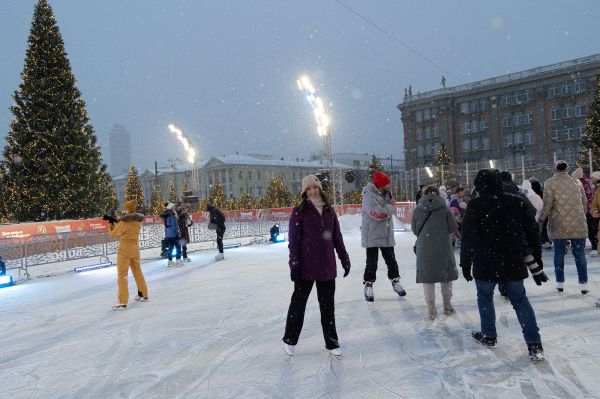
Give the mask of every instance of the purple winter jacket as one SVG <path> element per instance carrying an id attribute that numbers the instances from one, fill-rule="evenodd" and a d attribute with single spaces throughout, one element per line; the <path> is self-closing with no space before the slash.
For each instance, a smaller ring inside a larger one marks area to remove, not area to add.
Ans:
<path id="1" fill-rule="evenodd" d="M 325 281 L 335 279 L 337 275 L 336 264 L 334 248 L 337 252 L 343 267 L 350 267 L 350 262 L 348 254 L 345 248 L 337 216 L 330 206 L 324 206 L 322 217 L 312 203 L 305 199 L 305 207 L 302 212 L 298 207 L 294 207 L 289 223 L 289 267 L 293 270 L 300 267 L 302 280 Z"/>

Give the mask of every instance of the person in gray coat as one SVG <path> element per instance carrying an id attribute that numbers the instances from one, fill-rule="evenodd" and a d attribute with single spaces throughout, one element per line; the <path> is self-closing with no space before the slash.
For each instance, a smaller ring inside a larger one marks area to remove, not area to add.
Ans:
<path id="1" fill-rule="evenodd" d="M 417 259 L 416 282 L 423 284 L 425 300 L 428 307 L 428 317 L 433 320 L 437 315 L 435 300 L 435 283 L 441 283 L 441 289 L 445 314 L 450 315 L 454 310 L 451 304 L 452 290 L 452 281 L 459 279 L 452 244 L 452 234 L 456 232 L 458 228 L 456 220 L 444 199 L 440 197 L 438 189 L 433 186 L 429 186 L 422 197 L 412 215 L 411 228 L 413 232 L 417 236 L 416 251 Z"/>
<path id="2" fill-rule="evenodd" d="M 366 266 L 364 274 L 364 293 L 366 301 L 370 302 L 374 301 L 373 285 L 376 279 L 378 256 L 380 250 L 388 268 L 388 277 L 395 292 L 400 296 L 405 296 L 406 292 L 400 284 L 400 277 L 394 251 L 395 242 L 394 235 L 394 226 L 393 222 L 394 208 L 391 195 L 389 191 L 390 179 L 384 172 L 376 171 L 373 177 L 373 182 L 366 185 L 363 189 L 361 240 L 362 247 L 366 248 Z"/>

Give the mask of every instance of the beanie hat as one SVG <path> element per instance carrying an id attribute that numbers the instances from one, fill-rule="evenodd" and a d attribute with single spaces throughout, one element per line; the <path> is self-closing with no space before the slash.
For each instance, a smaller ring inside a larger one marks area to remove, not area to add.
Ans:
<path id="1" fill-rule="evenodd" d="M 438 190 L 439 190 L 439 196 L 446 200 L 447 199 L 448 199 L 447 189 L 446 186 L 442 185 L 443 186 L 440 186 Z"/>
<path id="2" fill-rule="evenodd" d="M 500 171 L 500 176 L 502 180 L 502 181 L 511 182 L 513 181 L 513 177 L 511 173 L 508 171 L 502 171 L 501 173 Z"/>
<path id="3" fill-rule="evenodd" d="M 583 169 L 580 167 L 578 167 L 578 168 L 574 170 L 571 176 L 578 179 L 582 179 L 584 175 Z"/>
<path id="4" fill-rule="evenodd" d="M 489 194 L 493 195 L 503 193 L 503 188 L 502 181 L 500 176 L 500 172 L 496 169 L 480 169 L 477 174 L 474 181 L 476 191 L 481 194 Z"/>
<path id="5" fill-rule="evenodd" d="M 301 194 L 305 193 L 309 186 L 314 185 L 315 185 L 321 189 L 322 192 L 323 188 L 322 185 L 319 179 L 314 175 L 308 175 L 303 178 L 302 183 L 302 189 Z"/>
<path id="6" fill-rule="evenodd" d="M 567 161 L 563 160 L 557 160 L 554 166 L 554 170 L 557 171 L 566 171 L 567 167 L 568 169 L 568 165 Z"/>
<path id="7" fill-rule="evenodd" d="M 595 180 L 600 181 L 600 171 L 597 171 L 593 172 L 590 176 L 590 178 Z"/>
<path id="8" fill-rule="evenodd" d="M 123 207 L 127 212 L 131 214 L 135 213 L 137 206 L 137 201 L 135 199 L 125 202 Z"/>
<path id="9" fill-rule="evenodd" d="M 528 180 L 524 180 L 521 186 L 522 190 L 531 190 L 532 188 L 531 182 Z"/>
<path id="10" fill-rule="evenodd" d="M 384 173 L 380 171 L 376 171 L 374 174 L 373 179 L 373 183 L 375 187 L 379 189 L 385 186 L 390 184 L 390 178 Z"/>
<path id="11" fill-rule="evenodd" d="M 170 202 L 169 202 L 167 206 L 166 205 L 167 210 L 170 210 L 174 208 L 175 206 L 175 204 Z"/>

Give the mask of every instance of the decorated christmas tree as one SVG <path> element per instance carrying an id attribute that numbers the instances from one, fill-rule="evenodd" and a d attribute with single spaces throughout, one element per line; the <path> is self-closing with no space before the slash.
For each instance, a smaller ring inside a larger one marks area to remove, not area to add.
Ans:
<path id="1" fill-rule="evenodd" d="M 197 212 L 206 212 L 206 206 L 209 201 L 209 197 L 205 197 L 200 200 L 199 202 L 199 206 L 198 204 Z"/>
<path id="2" fill-rule="evenodd" d="M 240 210 L 244 210 L 255 209 L 256 203 L 256 202 L 252 194 L 248 193 L 244 193 L 238 202 L 238 206 Z"/>
<path id="3" fill-rule="evenodd" d="M 169 184 L 169 190 L 168 197 L 168 201 L 172 203 L 176 203 L 178 201 L 177 194 L 173 183 L 172 180 Z"/>
<path id="4" fill-rule="evenodd" d="M 215 183 L 211 192 L 208 197 L 208 201 L 214 206 L 221 210 L 226 209 L 227 203 L 225 193 L 221 185 L 217 182 Z"/>
<path id="5" fill-rule="evenodd" d="M 99 181 L 100 189 L 98 193 L 100 197 L 98 201 L 99 205 L 98 214 L 103 213 L 108 213 L 119 210 L 119 203 L 117 197 L 116 190 L 114 184 L 110 175 L 105 171 L 106 167 L 104 164 L 101 169 L 101 173 L 99 177 Z"/>
<path id="6" fill-rule="evenodd" d="M 125 189 L 125 201 L 129 201 L 133 199 L 137 200 L 137 207 L 136 211 L 144 214 L 146 210 L 145 207 L 144 195 L 142 187 L 140 178 L 138 172 L 133 164 L 130 167 L 130 168 Z"/>
<path id="7" fill-rule="evenodd" d="M 234 197 L 231 197 L 226 203 L 226 208 L 224 209 L 231 210 L 238 210 L 240 209 L 238 203 Z"/>
<path id="8" fill-rule="evenodd" d="M 110 187 L 108 175 L 102 165 L 100 148 L 76 83 L 52 9 L 45 0 L 39 0 L 34 9 L 21 83 L 13 95 L 14 105 L 10 108 L 13 116 L 7 136 L 1 164 L 2 188 L 1 193 L 4 210 L 20 221 L 29 221 L 53 218 L 63 219 L 95 216 L 108 207 L 107 199 L 112 195 L 104 191 Z"/>
<path id="9" fill-rule="evenodd" d="M 291 206 L 295 207 L 299 205 L 300 204 L 302 200 L 301 195 L 301 193 L 297 193 L 299 194 L 294 195 L 292 199 L 292 203 Z"/>
<path id="10" fill-rule="evenodd" d="M 189 185 L 187 181 L 188 180 L 184 181 L 181 194 L 181 198 L 184 198 L 186 196 L 186 192 L 189 192 L 190 190 Z"/>
<path id="11" fill-rule="evenodd" d="M 158 215 L 163 211 L 165 210 L 164 204 L 162 199 L 160 195 L 160 186 L 155 184 L 152 188 L 151 207 L 150 212 L 154 215 Z"/>
<path id="12" fill-rule="evenodd" d="M 447 152 L 445 144 L 441 144 L 440 149 L 436 158 L 436 166 L 434 172 L 433 181 L 434 185 L 439 186 L 444 185 L 447 187 L 452 187 L 456 185 L 456 181 L 455 176 L 454 167 L 451 159 Z"/>
<path id="13" fill-rule="evenodd" d="M 381 164 L 375 155 L 376 154 L 372 154 L 372 158 L 371 161 L 368 166 L 368 182 L 372 182 L 373 176 L 376 171 L 380 171 L 382 170 L 382 166 Z"/>
<path id="14" fill-rule="evenodd" d="M 589 165 L 589 149 L 592 150 L 593 171 L 600 170 L 600 71 L 596 78 L 596 90 L 594 100 L 588 106 L 586 118 L 586 129 L 585 134 L 582 140 L 582 150 L 579 156 L 578 164 L 583 165 Z"/>
<path id="15" fill-rule="evenodd" d="M 344 198 L 345 203 L 352 204 L 361 204 L 362 202 L 362 190 L 359 188 L 355 188 L 346 194 Z"/>
<path id="16" fill-rule="evenodd" d="M 290 192 L 283 182 L 275 177 L 273 177 L 270 182 L 263 197 L 262 205 L 268 208 L 280 208 L 287 207 L 291 206 L 292 202 L 292 196 Z"/>

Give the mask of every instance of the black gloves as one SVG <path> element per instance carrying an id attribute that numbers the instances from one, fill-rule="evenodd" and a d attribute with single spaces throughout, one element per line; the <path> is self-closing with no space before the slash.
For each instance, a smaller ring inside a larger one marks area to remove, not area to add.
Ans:
<path id="1" fill-rule="evenodd" d="M 343 276 L 344 278 L 347 277 L 350 271 L 350 267 L 349 265 L 347 266 L 343 266 L 344 271 L 345 271 Z"/>
<path id="2" fill-rule="evenodd" d="M 290 270 L 290 277 L 292 282 L 300 281 L 301 274 L 299 268 L 295 268 Z"/>
<path id="3" fill-rule="evenodd" d="M 535 282 L 539 287 L 543 282 L 547 282 L 548 278 L 543 271 L 543 263 L 540 257 L 534 257 L 530 255 L 525 257 L 525 262 Z"/>
<path id="4" fill-rule="evenodd" d="M 118 220 L 114 217 L 110 215 L 105 214 L 104 216 L 103 214 L 103 220 L 109 221 L 109 223 L 113 224 L 118 222 Z"/>
<path id="5" fill-rule="evenodd" d="M 472 281 L 473 279 L 470 268 L 468 267 L 461 267 L 462 269 L 463 276 L 467 282 Z"/>
<path id="6" fill-rule="evenodd" d="M 546 274 L 542 271 L 541 273 L 532 276 L 535 282 L 538 286 L 541 286 L 543 282 L 547 282 L 548 280 L 548 278 Z"/>

